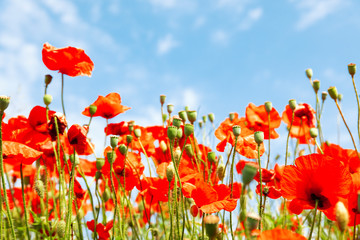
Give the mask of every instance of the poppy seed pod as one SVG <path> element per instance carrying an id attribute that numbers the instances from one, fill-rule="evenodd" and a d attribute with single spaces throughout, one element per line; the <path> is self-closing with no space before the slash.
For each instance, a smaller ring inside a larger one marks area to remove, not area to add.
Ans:
<path id="1" fill-rule="evenodd" d="M 161 151 L 164 153 L 167 151 L 167 147 L 166 143 L 162 140 L 161 139 L 160 145 L 159 143 Z"/>
<path id="2" fill-rule="evenodd" d="M 172 125 L 178 128 L 181 126 L 182 120 L 182 119 L 178 117 L 174 117 L 172 123 L 174 124 Z"/>
<path id="3" fill-rule="evenodd" d="M 355 75 L 356 71 L 356 64 L 352 63 L 351 63 L 349 64 L 348 65 L 348 70 L 349 74 L 353 77 Z"/>
<path id="4" fill-rule="evenodd" d="M 189 110 L 191 111 L 187 111 L 187 115 L 188 119 L 191 123 L 192 124 L 196 121 L 197 117 L 197 112 L 194 110 Z"/>
<path id="5" fill-rule="evenodd" d="M 132 141 L 133 140 L 133 136 L 132 135 L 128 135 L 127 134 L 126 139 L 127 144 L 130 144 Z"/>
<path id="6" fill-rule="evenodd" d="M 215 118 L 215 117 L 214 113 L 210 113 L 209 112 L 208 117 L 211 123 L 213 123 Z"/>
<path id="7" fill-rule="evenodd" d="M 102 174 L 100 171 L 97 171 L 95 174 L 95 179 L 98 180 L 101 178 Z"/>
<path id="8" fill-rule="evenodd" d="M 126 144 L 122 144 L 119 146 L 119 150 L 122 155 L 125 155 L 126 154 L 128 149 L 127 148 L 125 145 Z"/>
<path id="9" fill-rule="evenodd" d="M 183 131 L 182 128 L 178 128 L 177 131 L 177 136 L 175 136 L 179 139 L 181 139 L 183 135 Z"/>
<path id="10" fill-rule="evenodd" d="M 89 112 L 91 117 L 95 114 L 97 110 L 97 106 L 95 105 L 90 105 L 89 108 Z"/>
<path id="11" fill-rule="evenodd" d="M 344 232 L 346 229 L 349 222 L 349 214 L 346 207 L 344 206 L 343 202 L 339 201 L 335 206 L 335 208 L 336 222 L 341 232 Z"/>
<path id="12" fill-rule="evenodd" d="M 269 113 L 270 113 L 273 107 L 272 104 L 272 102 L 268 101 L 264 103 L 266 112 Z"/>
<path id="13" fill-rule="evenodd" d="M 338 97 L 338 95 L 337 88 L 334 86 L 328 88 L 328 92 L 331 98 L 336 101 Z"/>
<path id="14" fill-rule="evenodd" d="M 45 85 L 48 86 L 51 82 L 53 77 L 51 75 L 47 74 L 46 76 L 45 74 Z"/>
<path id="15" fill-rule="evenodd" d="M 60 220 L 57 224 L 56 227 L 56 231 L 57 235 L 61 238 L 64 238 L 65 236 L 66 226 L 66 222 L 64 220 Z"/>
<path id="16" fill-rule="evenodd" d="M 318 80 L 314 80 L 313 83 L 313 88 L 315 92 L 316 94 L 320 88 L 320 81 Z"/>
<path id="17" fill-rule="evenodd" d="M 215 215 L 209 215 L 204 218 L 205 227 L 207 235 L 209 238 L 211 240 L 215 239 L 218 232 L 218 227 L 219 217 Z"/>
<path id="18" fill-rule="evenodd" d="M 167 135 L 168 137 L 171 141 L 175 139 L 177 135 L 177 128 L 174 126 L 169 126 L 167 130 Z"/>
<path id="19" fill-rule="evenodd" d="M 234 112 L 230 112 L 232 113 L 229 113 L 229 118 L 231 122 L 233 121 L 235 117 L 235 113 Z"/>
<path id="20" fill-rule="evenodd" d="M 338 100 L 341 102 L 343 98 L 343 94 L 338 94 Z"/>
<path id="21" fill-rule="evenodd" d="M 323 91 L 322 94 L 322 101 L 325 101 L 327 97 L 328 93 L 325 91 Z"/>
<path id="22" fill-rule="evenodd" d="M 257 167 L 252 164 L 245 164 L 245 165 L 242 171 L 242 181 L 244 185 L 248 185 L 254 178 L 256 175 L 258 171 Z"/>
<path id="23" fill-rule="evenodd" d="M 318 129 L 316 128 L 312 128 L 308 131 L 310 132 L 310 136 L 313 138 L 317 138 L 318 134 Z"/>
<path id="24" fill-rule="evenodd" d="M 70 162 L 75 165 L 78 165 L 80 163 L 79 158 L 80 157 L 76 154 L 71 154 L 70 157 Z"/>
<path id="25" fill-rule="evenodd" d="M 170 115 L 172 113 L 174 109 L 174 105 L 172 104 L 168 104 L 167 106 L 167 110 Z"/>
<path id="26" fill-rule="evenodd" d="M 0 112 L 4 112 L 7 108 L 9 105 L 10 101 L 10 97 L 6 96 L 0 96 Z"/>
<path id="27" fill-rule="evenodd" d="M 43 198 L 44 196 L 44 184 L 42 180 L 38 179 L 34 182 L 34 189 L 37 194 L 40 198 Z"/>
<path id="28" fill-rule="evenodd" d="M 187 120 L 187 115 L 186 111 L 181 111 L 179 112 L 178 113 L 179 117 L 181 118 L 183 122 L 186 122 Z"/>
<path id="29" fill-rule="evenodd" d="M 184 129 L 185 136 L 189 137 L 190 135 L 194 133 L 194 126 L 191 124 L 185 124 Z"/>
<path id="30" fill-rule="evenodd" d="M 260 131 L 256 131 L 254 134 L 254 137 L 255 141 L 258 145 L 262 143 L 264 140 L 264 132 Z"/>
<path id="31" fill-rule="evenodd" d="M 160 100 L 161 106 L 163 106 L 165 102 L 166 98 L 166 95 L 160 95 Z"/>
<path id="32" fill-rule="evenodd" d="M 216 162 L 216 156 L 215 152 L 208 152 L 207 157 L 209 162 L 214 163 Z"/>
<path id="33" fill-rule="evenodd" d="M 224 179 L 225 175 L 225 165 L 222 163 L 220 163 L 217 168 L 217 174 L 218 178 L 222 181 Z"/>
<path id="34" fill-rule="evenodd" d="M 140 138 L 141 136 L 141 129 L 138 128 L 134 130 L 134 134 L 136 138 Z"/>
<path id="35" fill-rule="evenodd" d="M 46 106 L 50 105 L 53 99 L 52 95 L 48 94 L 45 94 L 43 98 L 43 101 Z"/>
<path id="36" fill-rule="evenodd" d="M 162 121 L 165 122 L 167 120 L 167 116 L 169 116 L 165 113 L 163 113 L 162 117 Z"/>
<path id="37" fill-rule="evenodd" d="M 133 133 L 134 127 L 135 122 L 133 121 L 129 121 L 128 124 L 128 128 L 131 135 L 132 131 Z"/>
<path id="38" fill-rule="evenodd" d="M 175 174 L 175 170 L 174 166 L 172 162 L 169 162 L 171 163 L 167 166 L 166 171 L 166 175 L 168 182 L 171 182 Z"/>
<path id="39" fill-rule="evenodd" d="M 203 122 L 206 123 L 207 119 L 207 117 L 208 116 L 204 115 L 202 117 Z"/>
<path id="40" fill-rule="evenodd" d="M 241 133 L 241 127 L 237 125 L 236 125 L 232 127 L 233 133 L 235 137 L 238 137 Z"/>
<path id="41" fill-rule="evenodd" d="M 112 149 L 115 149 L 116 148 L 118 144 L 118 140 L 119 140 L 117 136 L 110 136 L 110 145 Z"/>
<path id="42" fill-rule="evenodd" d="M 103 200 L 106 202 L 110 199 L 111 195 L 110 189 L 107 187 L 106 187 L 102 195 Z"/>
<path id="43" fill-rule="evenodd" d="M 185 151 L 187 155 L 191 158 L 195 155 L 194 154 L 191 144 L 186 144 L 185 147 Z"/>
<path id="44" fill-rule="evenodd" d="M 115 161 L 115 153 L 111 151 L 109 152 L 107 152 L 107 159 L 110 164 L 113 164 Z"/>
<path id="45" fill-rule="evenodd" d="M 200 130 L 203 126 L 203 121 L 199 121 L 198 124 L 200 128 Z"/>
<path id="46" fill-rule="evenodd" d="M 291 99 L 290 101 L 289 99 L 289 106 L 292 111 L 294 111 L 296 109 L 297 105 L 296 100 L 295 99 Z"/>
<path id="47" fill-rule="evenodd" d="M 306 75 L 310 80 L 312 78 L 313 74 L 312 68 L 311 70 L 310 68 L 305 70 Z"/>

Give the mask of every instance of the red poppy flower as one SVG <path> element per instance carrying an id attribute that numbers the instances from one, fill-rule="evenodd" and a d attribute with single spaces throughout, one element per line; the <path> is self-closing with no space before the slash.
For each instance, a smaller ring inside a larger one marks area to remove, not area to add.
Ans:
<path id="1" fill-rule="evenodd" d="M 72 77 L 79 76 L 91 76 L 92 71 L 94 67 L 94 65 L 90 58 L 85 54 L 84 50 L 72 47 L 60 48 L 56 48 L 52 46 L 48 43 L 43 44 L 42 57 L 44 63 L 49 70 L 57 70 L 61 73 Z"/>
<path id="2" fill-rule="evenodd" d="M 295 166 L 286 166 L 281 181 L 282 196 L 287 199 L 292 200 L 289 206 L 289 210 L 296 214 L 300 214 L 305 209 L 311 209 L 315 207 L 316 200 L 318 202 L 318 209 L 323 210 L 329 219 L 334 220 L 334 211 L 332 211 L 336 203 L 341 199 L 346 199 L 349 195 L 352 184 L 352 179 L 349 172 L 339 160 L 320 154 L 312 154 L 299 157 L 295 161 Z"/>
<path id="3" fill-rule="evenodd" d="M 265 104 L 257 107 L 252 103 L 251 103 L 247 106 L 246 111 L 246 119 L 248 123 L 247 127 L 255 131 L 263 131 L 264 133 L 264 139 L 269 139 L 269 127 L 268 114 L 265 108 Z M 279 114 L 275 108 L 271 108 L 273 109 L 270 112 L 270 129 L 271 139 L 275 139 L 279 137 L 279 135 L 275 132 L 275 128 L 279 127 L 281 123 L 281 119 L 279 115 Z"/>
<path id="4" fill-rule="evenodd" d="M 89 144 L 91 144 L 87 138 L 86 133 L 87 135 L 87 130 L 83 127 L 77 124 L 73 124 L 70 128 L 68 132 L 68 139 L 70 144 L 75 148 L 76 152 L 80 155 L 89 155 L 93 153 L 93 147 Z"/>
<path id="5" fill-rule="evenodd" d="M 40 152 L 25 145 L 17 142 L 5 141 L 3 141 L 3 152 L 4 162 L 14 165 L 18 165 L 21 163 L 28 165 L 32 165 L 31 164 L 42 156 L 42 152 Z"/>
<path id="6" fill-rule="evenodd" d="M 274 229 L 265 231 L 260 233 L 260 234 L 257 239 L 260 240 L 306 240 L 306 238 L 305 237 L 301 235 L 286 229 L 276 228 Z"/>
<path id="7" fill-rule="evenodd" d="M 110 238 L 110 234 L 109 233 L 110 229 L 112 229 L 113 225 L 113 220 L 110 220 L 105 227 L 102 223 L 98 223 L 96 226 L 96 231 L 98 235 L 99 239 L 100 240 L 106 240 Z M 95 226 L 95 221 L 93 220 L 87 222 L 88 229 L 94 232 Z"/>
<path id="8" fill-rule="evenodd" d="M 121 105 L 121 98 L 119 94 L 117 93 L 111 93 L 106 96 L 107 97 L 99 96 L 98 99 L 91 105 L 93 105 L 97 106 L 97 110 L 95 114 L 93 115 L 94 117 L 99 116 L 104 117 L 102 118 L 110 119 L 118 115 L 119 114 L 124 112 L 130 109 L 130 107 L 125 106 Z M 91 116 L 89 111 L 89 107 L 86 107 L 82 114 L 89 117 Z"/>

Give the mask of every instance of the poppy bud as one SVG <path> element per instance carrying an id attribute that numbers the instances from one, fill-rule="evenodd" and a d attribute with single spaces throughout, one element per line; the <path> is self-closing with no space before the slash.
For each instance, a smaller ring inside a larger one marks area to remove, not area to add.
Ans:
<path id="1" fill-rule="evenodd" d="M 64 238 L 65 237 L 66 223 L 64 220 L 60 220 L 57 224 L 56 227 L 56 231 L 57 235 L 61 238 Z"/>
<path id="2" fill-rule="evenodd" d="M 79 158 L 77 154 L 71 154 L 70 157 L 70 162 L 75 165 L 75 166 L 79 164 L 80 160 L 79 162 Z"/>
<path id="3" fill-rule="evenodd" d="M 164 112 L 162 116 L 162 120 L 164 123 L 167 119 L 168 115 L 165 113 Z"/>
<path id="4" fill-rule="evenodd" d="M 40 198 L 43 198 L 44 196 L 44 184 L 42 180 L 38 179 L 34 182 L 34 189 L 37 194 Z"/>
<path id="5" fill-rule="evenodd" d="M 333 86 L 333 87 L 328 88 L 328 92 L 331 98 L 336 101 L 338 97 L 338 95 L 337 88 Z"/>
<path id="6" fill-rule="evenodd" d="M 215 163 L 216 159 L 216 155 L 215 152 L 208 152 L 207 157 L 209 162 L 214 163 Z"/>
<path id="7" fill-rule="evenodd" d="M 126 139 L 127 144 L 130 144 L 131 143 L 133 139 L 132 135 L 128 135 L 127 134 Z"/>
<path id="8" fill-rule="evenodd" d="M 256 143 L 259 145 L 264 141 L 264 132 L 260 131 L 256 131 L 254 134 L 254 138 Z"/>
<path id="9" fill-rule="evenodd" d="M 245 164 L 245 165 L 242 171 L 242 181 L 244 185 L 248 185 L 254 178 L 256 175 L 258 171 L 257 167 L 252 164 Z"/>
<path id="10" fill-rule="evenodd" d="M 118 144 L 118 140 L 119 140 L 117 136 L 110 136 L 110 145 L 112 149 L 115 149 L 116 148 Z"/>
<path id="11" fill-rule="evenodd" d="M 198 124 L 200 128 L 201 129 L 203 125 L 203 121 L 199 121 Z"/>
<path id="12" fill-rule="evenodd" d="M 166 95 L 160 95 L 160 102 L 162 107 L 163 105 L 164 104 L 166 99 Z"/>
<path id="13" fill-rule="evenodd" d="M 213 123 L 215 118 L 215 117 L 214 113 L 210 113 L 209 112 L 208 117 L 211 123 Z"/>
<path id="14" fill-rule="evenodd" d="M 355 75 L 356 71 L 356 64 L 352 63 L 350 63 L 349 65 L 348 63 L 348 68 L 349 74 L 353 77 Z"/>
<path id="15" fill-rule="evenodd" d="M 173 178 L 175 173 L 175 169 L 173 164 L 171 161 L 170 164 L 167 166 L 166 171 L 166 176 L 168 181 L 171 182 Z"/>
<path id="16" fill-rule="evenodd" d="M 131 135 L 132 131 L 133 133 L 134 127 L 135 122 L 133 121 L 129 121 L 128 124 L 128 128 Z"/>
<path id="17" fill-rule="evenodd" d="M 343 203 L 344 202 L 339 201 L 335 206 L 335 208 L 336 222 L 341 232 L 344 232 L 346 229 L 349 222 L 349 214 L 346 208 Z"/>
<path id="18" fill-rule="evenodd" d="M 343 98 L 343 94 L 338 94 L 338 98 L 339 102 L 341 102 Z"/>
<path id="19" fill-rule="evenodd" d="M 229 114 L 229 118 L 231 122 L 235 119 L 235 114 L 236 113 L 232 112 L 230 113 Z"/>
<path id="20" fill-rule="evenodd" d="M 9 105 L 10 101 L 10 97 L 2 95 L 1 97 L 0 95 L 0 112 L 4 112 L 7 108 Z"/>
<path id="21" fill-rule="evenodd" d="M 183 133 L 182 128 L 178 128 L 177 131 L 177 136 L 175 136 L 179 139 L 181 139 L 183 135 Z"/>
<path id="22" fill-rule="evenodd" d="M 89 112 L 91 117 L 95 114 L 97 110 L 97 106 L 95 105 L 90 105 L 89 108 Z"/>
<path id="23" fill-rule="evenodd" d="M 218 231 L 218 227 L 219 217 L 215 215 L 209 215 L 204 218 L 205 227 L 207 235 L 209 238 L 210 239 L 215 239 L 216 236 Z"/>
<path id="24" fill-rule="evenodd" d="M 185 147 L 185 151 L 187 155 L 191 158 L 195 155 L 194 154 L 191 144 L 186 144 Z"/>
<path id="25" fill-rule="evenodd" d="M 249 227 L 250 232 L 256 229 L 257 229 L 257 228 L 259 224 L 260 218 L 256 213 L 250 212 L 252 213 L 248 213 L 246 217 L 246 222 L 248 229 Z"/>
<path id="26" fill-rule="evenodd" d="M 188 119 L 192 125 L 196 120 L 197 118 L 197 112 L 194 110 L 190 110 L 192 111 L 187 111 L 187 115 Z"/>
<path id="27" fill-rule="evenodd" d="M 167 150 L 167 145 L 166 144 L 162 139 L 160 143 L 160 148 L 164 154 Z"/>
<path id="28" fill-rule="evenodd" d="M 206 123 L 207 119 L 207 117 L 208 116 L 204 115 L 202 117 L 203 122 Z"/>
<path id="29" fill-rule="evenodd" d="M 177 128 L 174 126 L 169 126 L 167 130 L 167 135 L 168 137 L 171 141 L 175 139 L 177 135 Z"/>
<path id="30" fill-rule="evenodd" d="M 141 129 L 138 128 L 134 130 L 134 134 L 136 138 L 140 138 L 141 136 Z"/>
<path id="31" fill-rule="evenodd" d="M 313 73 L 312 69 L 308 68 L 310 69 L 306 69 L 305 74 L 306 72 L 306 76 L 310 79 L 312 78 L 313 74 Z"/>
<path id="32" fill-rule="evenodd" d="M 232 127 L 233 133 L 235 137 L 238 137 L 241 133 L 241 127 L 237 125 L 236 125 Z"/>
<path id="33" fill-rule="evenodd" d="M 98 180 L 101 178 L 102 173 L 99 171 L 98 170 L 95 174 L 95 179 Z"/>
<path id="34" fill-rule="evenodd" d="M 327 97 L 328 93 L 325 91 L 323 91 L 322 94 L 322 101 L 325 101 Z"/>
<path id="35" fill-rule="evenodd" d="M 187 120 L 187 115 L 186 111 L 181 111 L 179 112 L 178 113 L 179 117 L 181 118 L 183 122 L 186 122 Z"/>
<path id="36" fill-rule="evenodd" d="M 172 123 L 174 124 L 172 125 L 178 128 L 181 126 L 182 120 L 182 119 L 178 117 L 174 117 Z"/>
<path id="37" fill-rule="evenodd" d="M 46 76 L 45 74 L 45 83 L 47 87 L 51 82 L 53 77 L 51 75 L 47 74 Z"/>
<path id="38" fill-rule="evenodd" d="M 193 204 L 190 206 L 190 211 L 191 215 L 195 218 L 197 216 L 199 212 L 199 207 L 198 209 L 197 205 Z"/>
<path id="39" fill-rule="evenodd" d="M 189 106 L 185 106 L 184 110 L 187 112 L 189 111 Z"/>
<path id="40" fill-rule="evenodd" d="M 51 103 L 53 99 L 52 95 L 48 94 L 45 94 L 43 98 L 43 101 L 46 106 L 50 105 L 50 103 Z"/>
<path id="41" fill-rule="evenodd" d="M 106 187 L 102 195 L 103 200 L 106 202 L 110 199 L 111 195 L 110 189 L 107 187 Z"/>
<path id="42" fill-rule="evenodd" d="M 289 101 L 289 106 L 292 111 L 294 111 L 296 109 L 297 105 L 296 100 L 292 99 L 290 100 Z"/>
<path id="43" fill-rule="evenodd" d="M 189 137 L 192 133 L 193 135 L 194 130 L 194 126 L 191 124 L 185 124 L 184 129 L 185 136 Z"/>
<path id="44" fill-rule="evenodd" d="M 172 113 L 174 109 L 174 105 L 172 104 L 168 104 L 167 106 L 167 110 L 170 115 Z"/>
<path id="45" fill-rule="evenodd" d="M 115 160 L 115 153 L 111 151 L 109 152 L 107 152 L 107 159 L 110 164 L 113 164 Z"/>
<path id="46" fill-rule="evenodd" d="M 314 80 L 313 83 L 313 88 L 315 92 L 316 94 L 320 88 L 320 81 L 318 80 Z"/>
<path id="47" fill-rule="evenodd" d="M 119 150 L 122 155 L 125 155 L 128 149 L 127 148 L 125 144 L 121 144 L 119 147 Z"/>
<path id="48" fill-rule="evenodd" d="M 177 147 L 174 153 L 174 159 L 176 164 L 178 165 L 180 161 L 181 150 L 180 147 Z"/>
<path id="49" fill-rule="evenodd" d="M 272 104 L 273 103 L 268 101 L 266 102 L 265 102 L 264 106 L 265 104 L 265 109 L 267 113 L 270 113 L 273 107 Z"/>
<path id="50" fill-rule="evenodd" d="M 101 170 L 105 163 L 105 159 L 103 158 L 97 158 L 96 161 L 96 166 L 97 170 Z"/>
<path id="51" fill-rule="evenodd" d="M 222 163 L 220 163 L 217 168 L 217 174 L 218 178 L 222 181 L 224 179 L 225 175 L 225 165 Z"/>
<path id="52" fill-rule="evenodd" d="M 310 136 L 313 138 L 317 138 L 318 134 L 318 129 L 316 128 L 311 128 L 310 131 Z"/>

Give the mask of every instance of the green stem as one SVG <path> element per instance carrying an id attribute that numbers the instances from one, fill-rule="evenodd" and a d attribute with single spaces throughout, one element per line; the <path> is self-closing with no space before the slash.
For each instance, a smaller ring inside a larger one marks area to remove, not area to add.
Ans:
<path id="1" fill-rule="evenodd" d="M 259 216 L 260 218 L 258 227 L 261 232 L 261 228 L 262 212 L 262 197 L 263 193 L 262 178 L 262 170 L 261 166 L 260 151 L 260 144 L 258 144 L 258 158 L 259 170 L 260 186 L 260 194 L 259 211 Z"/>
<path id="2" fill-rule="evenodd" d="M 318 205 L 319 200 L 317 198 L 315 204 L 315 209 L 314 216 L 310 232 L 308 240 L 311 240 L 312 235 L 314 227 L 316 221 L 316 217 Z"/>
<path id="3" fill-rule="evenodd" d="M 22 191 L 22 195 L 24 210 L 25 219 L 26 229 L 27 235 L 29 240 L 31 239 L 29 228 L 28 221 L 28 217 L 26 203 L 24 192 L 24 184 L 23 171 L 23 167 L 21 162 L 20 167 L 21 181 Z"/>
<path id="4" fill-rule="evenodd" d="M 62 82 L 61 89 L 61 98 L 63 113 L 66 118 L 65 110 L 64 101 L 64 75 L 62 72 L 61 77 Z"/>
<path id="5" fill-rule="evenodd" d="M 353 236 L 353 240 L 357 239 L 356 238 L 356 220 L 357 214 L 355 211 L 354 221 L 354 225 Z"/>
<path id="6" fill-rule="evenodd" d="M 115 206 L 114 209 L 114 213 L 113 218 L 114 224 L 115 224 L 117 213 L 117 197 L 115 188 L 113 179 L 112 175 L 113 171 L 113 163 L 111 163 L 110 166 L 110 177 L 111 185 L 113 193 L 113 201 Z M 115 228 L 117 227 L 113 227 L 113 234 L 112 238 L 115 239 Z M 115 154 L 114 151 L 111 153 Z"/>
<path id="7" fill-rule="evenodd" d="M 234 197 L 233 196 L 233 176 L 234 162 L 235 158 L 236 148 L 238 137 L 237 135 L 235 138 L 235 141 L 233 154 L 231 166 L 230 171 L 230 179 L 231 189 L 230 198 Z M 232 239 L 234 239 L 234 234 L 232 224 L 233 226 L 232 221 L 232 210 L 230 213 L 230 226 Z"/>
<path id="8" fill-rule="evenodd" d="M 143 152 L 143 153 L 145 156 L 146 157 L 149 168 L 150 179 L 152 177 L 151 168 L 150 162 L 146 152 L 140 139 L 139 137 L 138 141 L 139 139 L 139 143 Z"/>
<path id="9" fill-rule="evenodd" d="M 286 144 L 286 148 L 285 161 L 285 166 L 287 165 L 288 149 L 289 140 L 290 134 L 294 119 L 294 111 L 292 111 L 292 117 L 290 126 L 288 132 Z"/>
<path id="10" fill-rule="evenodd" d="M 271 121 L 270 118 L 270 113 L 268 113 L 268 132 L 269 136 L 268 143 L 268 159 L 267 161 L 266 168 L 267 170 L 269 165 L 270 159 L 270 144 L 271 140 L 270 142 L 271 137 L 271 133 L 270 122 Z"/>
<path id="11" fill-rule="evenodd" d="M 360 107 L 359 96 L 357 92 L 357 90 L 354 79 L 354 75 L 352 75 L 352 80 L 354 88 L 357 101 L 358 111 L 358 115 L 357 124 L 359 139 L 360 141 Z"/>
<path id="12" fill-rule="evenodd" d="M 65 233 L 67 237 L 68 235 L 68 231 L 70 230 L 72 218 L 72 213 L 73 195 L 72 195 L 74 183 L 75 167 L 75 163 L 72 163 L 72 168 L 70 177 L 69 188 L 68 205 L 68 207 L 66 219 L 66 224 Z"/>
<path id="13" fill-rule="evenodd" d="M 318 230 L 317 240 L 320 240 L 321 236 L 321 224 L 322 212 L 320 212 L 319 215 Z"/>

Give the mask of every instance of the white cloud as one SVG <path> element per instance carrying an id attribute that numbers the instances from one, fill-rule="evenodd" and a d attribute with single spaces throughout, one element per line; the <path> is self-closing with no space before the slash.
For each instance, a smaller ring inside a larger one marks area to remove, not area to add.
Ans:
<path id="1" fill-rule="evenodd" d="M 150 3 L 155 6 L 163 8 L 172 8 L 176 6 L 177 2 L 176 0 L 149 0 Z"/>
<path id="2" fill-rule="evenodd" d="M 219 8 L 224 8 L 228 9 L 232 11 L 239 12 L 243 12 L 243 11 L 250 1 L 248 0 L 241 0 L 243 1 L 235 0 L 218 0 L 216 4 L 216 7 Z"/>
<path id="3" fill-rule="evenodd" d="M 175 40 L 171 34 L 167 34 L 166 36 L 160 39 L 159 40 L 157 46 L 157 52 L 159 55 L 163 55 L 167 53 L 180 44 Z"/>
<path id="4" fill-rule="evenodd" d="M 297 30 L 302 30 L 307 28 L 315 23 L 320 20 L 335 12 L 340 8 L 346 3 L 347 3 L 347 0 L 316 0 L 318 1 L 310 0 L 297 0 L 299 1 L 294 1 L 297 8 L 300 12 L 300 18 L 296 25 Z"/>
<path id="5" fill-rule="evenodd" d="M 196 109 L 199 105 L 200 96 L 199 92 L 193 89 L 189 88 L 185 89 L 184 89 L 182 94 L 183 96 L 183 103 L 185 106 L 189 106 L 192 109 Z"/>
<path id="6" fill-rule="evenodd" d="M 239 29 L 242 30 L 246 30 L 250 29 L 253 24 L 261 18 L 263 13 L 263 9 L 260 7 L 257 8 L 249 10 L 246 17 L 240 24 Z"/>
<path id="7" fill-rule="evenodd" d="M 227 45 L 230 37 L 229 34 L 222 30 L 218 30 L 214 31 L 211 35 L 211 38 L 212 42 L 216 43 L 217 44 L 223 45 Z"/>
<path id="8" fill-rule="evenodd" d="M 199 28 L 203 26 L 206 22 L 206 18 L 204 16 L 200 16 L 196 18 L 193 26 L 195 27 L 193 28 Z"/>

